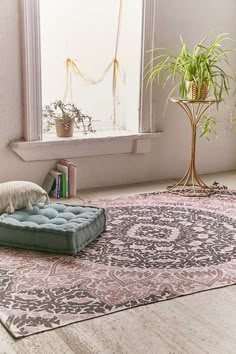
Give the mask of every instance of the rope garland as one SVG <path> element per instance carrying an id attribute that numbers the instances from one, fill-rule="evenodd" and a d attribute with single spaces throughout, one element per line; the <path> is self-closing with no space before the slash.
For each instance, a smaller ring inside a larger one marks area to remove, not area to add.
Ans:
<path id="1" fill-rule="evenodd" d="M 72 102 L 72 73 L 79 77 L 88 85 L 95 85 L 103 81 L 106 76 L 111 69 L 112 71 L 112 87 L 113 109 L 113 114 L 112 121 L 113 129 L 117 128 L 116 127 L 117 122 L 116 105 L 116 101 L 117 87 L 118 77 L 119 75 L 124 83 L 124 79 L 120 69 L 120 64 L 117 58 L 118 54 L 120 35 L 122 14 L 123 0 L 119 0 L 119 7 L 117 27 L 115 47 L 114 56 L 113 60 L 108 65 L 103 72 L 101 76 L 98 80 L 94 80 L 90 78 L 80 70 L 76 62 L 78 60 L 69 58 L 66 59 L 66 84 L 64 96 L 63 100 L 66 101 L 69 93 Z"/>

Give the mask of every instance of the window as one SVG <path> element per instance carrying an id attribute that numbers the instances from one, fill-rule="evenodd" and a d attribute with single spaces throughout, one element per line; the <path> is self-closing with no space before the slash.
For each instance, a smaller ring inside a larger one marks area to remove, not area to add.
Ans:
<path id="1" fill-rule="evenodd" d="M 140 73 L 141 49 L 142 5 L 142 0 L 102 0 L 98 1 L 90 0 L 49 0 L 40 0 L 41 61 L 42 83 L 42 105 L 44 106 L 59 99 L 75 103 L 82 113 L 92 116 L 92 125 L 95 130 L 112 130 L 114 125 L 114 129 L 138 131 Z"/>
<path id="2" fill-rule="evenodd" d="M 41 113 L 42 101 L 47 102 L 46 93 L 42 95 L 41 80 L 41 69 L 46 64 L 40 60 L 41 45 L 40 40 L 40 19 L 39 15 L 40 11 L 40 1 L 44 5 L 44 9 L 48 4 L 48 2 L 44 0 L 23 0 L 23 8 L 24 40 L 25 46 L 24 50 L 25 74 L 25 81 L 26 119 L 25 139 L 28 141 L 42 139 L 42 128 Z M 155 34 L 156 8 L 156 0 L 139 0 L 143 2 L 142 7 L 142 41 L 139 43 L 142 48 L 140 61 L 141 63 L 141 78 L 140 82 L 142 83 L 142 67 L 144 52 L 153 46 Z M 155 132 L 155 127 L 152 110 L 151 90 L 147 93 L 145 88 L 141 85 L 139 98 L 140 102 L 140 111 L 139 126 L 138 128 L 139 132 Z M 114 6 L 114 1 L 109 0 L 108 3 L 112 3 Z M 51 95 L 48 100 L 53 98 Z M 76 85 L 77 85 L 75 77 L 74 79 Z M 56 22 L 50 21 L 54 24 Z M 49 2 L 53 3 L 54 1 Z"/>
<path id="3" fill-rule="evenodd" d="M 157 0 L 142 0 L 142 18 L 140 68 L 139 107 L 138 125 L 136 120 L 136 133 L 119 134 L 114 137 L 111 135 L 89 135 L 85 138 L 52 139 L 52 138 L 43 139 L 42 130 L 42 106 L 41 67 L 43 63 L 41 63 L 40 22 L 40 0 L 22 0 L 22 24 L 24 67 L 25 111 L 24 140 L 11 142 L 10 146 L 24 161 L 47 160 L 85 156 L 112 154 L 137 153 L 146 153 L 150 151 L 151 145 L 151 139 L 160 137 L 161 132 L 157 131 L 158 122 L 155 116 L 155 111 L 152 104 L 152 88 L 147 89 L 142 85 L 143 77 L 144 55 L 146 61 L 146 51 L 154 46 L 157 17 Z"/>

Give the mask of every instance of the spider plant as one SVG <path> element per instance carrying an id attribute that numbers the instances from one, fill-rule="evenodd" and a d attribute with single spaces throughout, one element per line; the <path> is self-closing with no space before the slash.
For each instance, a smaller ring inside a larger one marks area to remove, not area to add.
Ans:
<path id="1" fill-rule="evenodd" d="M 212 97 L 217 101 L 222 101 L 224 94 L 229 95 L 230 83 L 231 79 L 233 79 L 224 68 L 230 65 L 228 57 L 229 53 L 236 49 L 224 49 L 223 45 L 225 42 L 230 40 L 226 33 L 219 34 L 207 46 L 206 42 L 211 34 L 211 32 L 206 36 L 190 51 L 181 36 L 180 38 L 181 44 L 178 52 L 176 53 L 172 50 L 168 48 L 155 48 L 150 51 L 159 54 L 153 58 L 147 65 L 145 68 L 146 73 L 144 78 L 147 78 L 147 84 L 156 80 L 164 87 L 171 78 L 174 84 L 174 85 L 167 99 L 168 100 L 178 86 L 181 98 L 187 98 L 189 90 L 189 86 L 185 82 L 192 82 L 196 84 L 196 100 L 201 99 L 201 93 L 203 84 L 207 86 L 207 93 L 212 95 Z"/>

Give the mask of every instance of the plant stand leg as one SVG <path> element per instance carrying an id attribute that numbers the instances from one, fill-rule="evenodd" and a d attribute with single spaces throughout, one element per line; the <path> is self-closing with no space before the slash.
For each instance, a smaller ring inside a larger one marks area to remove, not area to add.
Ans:
<path id="1" fill-rule="evenodd" d="M 186 101 L 178 101 L 177 103 L 183 108 L 187 115 L 189 119 L 191 127 L 191 148 L 190 159 L 188 167 L 184 176 L 175 184 L 166 188 L 169 192 L 185 196 L 189 196 L 191 197 L 195 196 L 200 197 L 207 196 L 211 194 L 215 193 L 215 189 L 205 184 L 200 177 L 197 172 L 195 163 L 196 149 L 196 138 L 197 128 L 199 121 L 201 117 L 205 111 L 213 102 L 203 102 L 205 101 L 198 102 L 196 101 L 189 103 Z"/>

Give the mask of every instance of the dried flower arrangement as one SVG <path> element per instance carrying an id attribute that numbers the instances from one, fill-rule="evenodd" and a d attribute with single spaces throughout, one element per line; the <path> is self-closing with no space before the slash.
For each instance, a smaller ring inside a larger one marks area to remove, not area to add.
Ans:
<path id="1" fill-rule="evenodd" d="M 68 137 L 73 135 L 73 131 L 74 123 L 79 131 L 82 127 L 82 132 L 85 134 L 96 131 L 92 127 L 92 117 L 83 114 L 79 108 L 75 104 L 71 103 L 66 103 L 61 100 L 56 100 L 48 105 L 44 106 L 42 112 L 43 119 L 44 125 L 44 131 L 49 132 L 52 126 L 56 126 L 58 136 L 63 136 Z"/>

